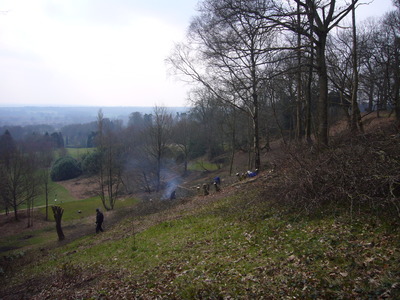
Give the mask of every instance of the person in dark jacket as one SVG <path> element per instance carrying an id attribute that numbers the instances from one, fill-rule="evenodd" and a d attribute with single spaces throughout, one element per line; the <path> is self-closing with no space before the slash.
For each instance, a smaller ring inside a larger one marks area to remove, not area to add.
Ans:
<path id="1" fill-rule="evenodd" d="M 97 215 L 96 213 L 96 233 L 99 233 L 99 231 L 103 232 L 102 225 L 102 224 L 104 220 L 104 216 L 102 212 L 97 208 L 96 211 Z"/>

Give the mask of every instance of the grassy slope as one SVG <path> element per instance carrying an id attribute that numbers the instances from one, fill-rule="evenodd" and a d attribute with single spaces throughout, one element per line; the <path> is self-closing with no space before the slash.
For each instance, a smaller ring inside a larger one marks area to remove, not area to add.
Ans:
<path id="1" fill-rule="evenodd" d="M 57 247 L 40 250 L 33 250 L 15 259 L 0 280 L 6 285 L 0 285 L 0 298 L 9 299 L 28 298 L 34 296 L 38 299 L 63 299 L 168 298 L 188 299 L 199 298 L 265 298 L 369 299 L 387 298 L 400 299 L 400 249 L 399 226 L 381 219 L 362 214 L 349 216 L 349 211 L 328 215 L 317 215 L 312 218 L 280 211 L 270 205 L 269 197 L 273 198 L 273 190 L 268 189 L 270 182 L 262 174 L 254 181 L 235 187 L 225 187 L 221 193 L 203 197 L 194 197 L 164 211 L 151 211 L 141 214 L 139 205 L 117 224 L 100 235 L 91 234 Z"/>
<path id="2" fill-rule="evenodd" d="M 260 180 L 248 185 L 243 192 L 233 191 L 211 196 L 213 200 L 190 210 L 173 210 L 151 216 L 159 221 L 143 226 L 148 217 L 127 218 L 110 230 L 100 235 L 91 235 L 61 247 L 47 251 L 25 266 L 16 268 L 18 276 L 7 278 L 7 282 L 14 284 L 14 288 L 8 287 L 6 291 L 21 291 L 16 295 L 39 294 L 39 298 L 85 298 L 105 296 L 111 298 L 128 297 L 207 298 L 228 297 L 241 298 L 267 295 L 273 298 L 291 297 L 320 298 L 375 298 L 382 295 L 399 296 L 400 259 L 398 231 L 379 221 L 353 220 L 352 224 L 345 217 L 335 218 L 296 219 L 289 215 L 283 215 L 273 209 L 260 196 Z M 25 282 L 36 283 L 29 290 Z M 200 197 L 192 200 L 199 202 L 207 200 Z"/>
<path id="3" fill-rule="evenodd" d="M 0 246 L 11 250 L 0 253 L 5 257 L 12 257 L 33 249 L 43 249 L 54 243 L 58 238 L 55 229 L 53 213 L 49 206 L 49 220 L 45 226 L 39 226 L 38 230 L 36 225 L 28 232 L 24 230 L 16 234 L 2 238 Z M 83 200 L 76 200 L 64 203 L 58 203 L 64 210 L 62 221 L 62 226 L 64 229 L 64 233 L 68 236 L 84 235 L 86 231 L 94 232 L 95 209 L 102 206 L 99 197 L 94 197 Z M 133 205 L 137 200 L 133 198 L 125 198 L 127 199 L 117 201 L 115 208 L 116 212 L 117 212 Z M 35 213 L 44 219 L 45 213 L 45 207 L 40 207 Z M 18 249 L 13 251 L 12 249 Z"/>
<path id="4" fill-rule="evenodd" d="M 79 200 L 69 201 L 61 203 L 56 203 L 64 208 L 64 212 L 62 220 L 65 221 L 70 221 L 84 218 L 92 216 L 95 214 L 95 208 L 102 208 L 102 204 L 100 196 L 93 197 L 83 200 Z M 137 201 L 133 198 L 127 198 L 125 199 L 119 199 L 115 205 L 115 209 L 121 209 L 125 207 L 133 205 Z M 49 219 L 51 221 L 55 221 L 50 208 Z M 45 214 L 45 207 L 40 208 L 40 213 Z"/>
<path id="5" fill-rule="evenodd" d="M 61 200 L 64 203 L 73 201 L 77 200 L 70 194 L 68 190 L 61 185 L 56 182 L 54 182 L 50 180 L 49 183 L 48 191 L 48 195 L 49 205 L 51 205 L 60 204 Z M 35 200 L 35 206 L 42 206 L 46 204 L 46 197 L 44 193 L 44 192 L 38 196 Z"/>

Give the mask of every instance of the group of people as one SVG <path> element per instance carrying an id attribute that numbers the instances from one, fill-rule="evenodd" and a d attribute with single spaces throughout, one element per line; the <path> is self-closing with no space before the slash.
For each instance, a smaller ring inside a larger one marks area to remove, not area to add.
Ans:
<path id="1" fill-rule="evenodd" d="M 204 183 L 202 186 L 202 191 L 200 187 L 201 186 L 197 186 L 197 192 L 199 195 L 203 195 L 206 196 L 210 194 L 210 184 L 208 183 Z M 212 183 L 214 187 L 216 192 L 222 191 L 221 190 L 221 179 L 219 176 L 214 178 Z"/>
<path id="2" fill-rule="evenodd" d="M 256 171 L 251 171 L 249 170 L 245 172 L 241 173 L 236 173 L 236 175 L 239 181 L 243 180 L 247 178 L 251 178 L 257 176 L 258 174 L 258 169 L 254 170 Z"/>
<path id="3" fill-rule="evenodd" d="M 104 220 L 104 216 L 102 212 L 97 207 L 96 212 L 96 233 L 103 232 L 102 223 L 103 225 Z M 257 168 L 254 172 L 250 171 L 245 172 L 240 174 L 241 173 L 236 173 L 237 178 L 240 180 L 245 180 L 243 179 L 254 177 L 258 175 L 258 170 Z M 202 191 L 200 187 L 201 186 L 197 186 L 197 190 L 199 195 L 201 194 L 205 196 L 210 194 L 210 184 L 205 182 L 202 186 Z M 212 183 L 214 187 L 216 192 L 220 192 L 221 190 L 221 178 L 218 176 L 213 179 L 213 183 Z M 176 192 L 175 190 L 171 193 L 170 198 L 171 200 L 176 198 Z"/>

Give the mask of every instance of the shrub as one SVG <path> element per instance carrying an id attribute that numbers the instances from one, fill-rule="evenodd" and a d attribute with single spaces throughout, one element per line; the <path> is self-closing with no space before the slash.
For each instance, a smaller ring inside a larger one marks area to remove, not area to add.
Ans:
<path id="1" fill-rule="evenodd" d="M 51 172 L 51 179 L 54 181 L 60 181 L 75 178 L 82 174 L 82 170 L 78 161 L 75 159 L 69 156 L 67 156 L 57 159 L 53 165 Z"/>
<path id="2" fill-rule="evenodd" d="M 100 153 L 97 151 L 94 152 L 86 154 L 82 161 L 82 170 L 85 174 L 92 175 L 96 174 L 99 172 L 100 168 L 100 158 L 101 160 Z"/>
<path id="3" fill-rule="evenodd" d="M 296 211 L 333 213 L 341 209 L 346 209 L 352 214 L 367 212 L 375 214 L 385 218 L 392 217 L 398 219 L 400 215 L 400 204 L 399 200 L 400 192 L 400 150 L 398 138 L 393 135 L 377 131 L 378 132 L 352 136 L 344 135 L 333 140 L 329 148 L 315 153 L 307 152 L 307 150 L 298 148 L 291 152 L 286 162 L 287 172 L 282 176 L 281 189 L 277 197 L 279 203 L 295 209 Z"/>

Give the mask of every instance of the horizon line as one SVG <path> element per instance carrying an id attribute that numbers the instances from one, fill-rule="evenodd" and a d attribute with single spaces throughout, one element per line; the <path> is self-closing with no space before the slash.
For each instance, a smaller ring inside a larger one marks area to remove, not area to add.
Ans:
<path id="1" fill-rule="evenodd" d="M 107 106 L 101 105 L 64 105 L 66 104 L 60 105 L 44 105 L 24 104 L 16 105 L 0 104 L 0 108 L 25 108 L 38 107 L 57 108 L 72 107 L 93 108 L 113 108 L 130 107 L 151 108 L 157 107 L 176 108 L 190 108 L 193 106 L 168 106 L 162 105 L 158 106 L 156 105 L 152 106 L 138 105 L 111 105 Z"/>

